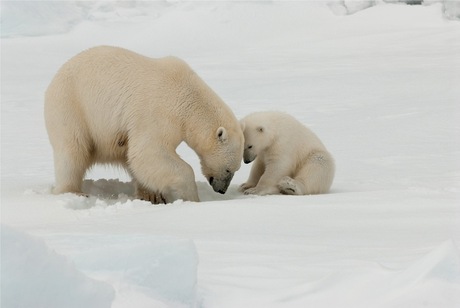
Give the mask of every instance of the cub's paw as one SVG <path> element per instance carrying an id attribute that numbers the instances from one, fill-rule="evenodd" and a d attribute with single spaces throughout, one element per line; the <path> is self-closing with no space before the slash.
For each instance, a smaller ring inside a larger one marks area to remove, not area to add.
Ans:
<path id="1" fill-rule="evenodd" d="M 277 187 L 273 186 L 274 187 L 268 186 L 270 187 L 256 187 L 250 188 L 244 191 L 244 194 L 247 195 L 261 195 L 259 196 L 268 195 L 279 194 L 279 190 Z"/>
<path id="2" fill-rule="evenodd" d="M 260 194 L 258 190 L 254 187 L 246 189 L 244 191 L 245 196 L 246 195 L 258 195 Z"/>
<path id="3" fill-rule="evenodd" d="M 243 185 L 242 183 L 238 189 L 240 192 L 244 192 L 249 189 L 254 187 L 256 185 L 253 185 L 249 183 L 243 183 Z"/>
<path id="4" fill-rule="evenodd" d="M 297 181 L 287 176 L 285 176 L 279 181 L 278 185 L 277 185 L 280 191 L 280 193 L 288 195 L 300 195 L 301 191 L 298 185 Z"/>

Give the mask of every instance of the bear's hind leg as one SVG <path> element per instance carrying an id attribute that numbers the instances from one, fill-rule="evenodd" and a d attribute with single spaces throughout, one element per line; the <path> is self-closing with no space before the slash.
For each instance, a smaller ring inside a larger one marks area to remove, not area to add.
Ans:
<path id="1" fill-rule="evenodd" d="M 66 149 L 62 151 L 55 151 L 54 156 L 55 174 L 56 182 L 53 191 L 54 194 L 71 193 L 82 194 L 81 187 L 84 176 L 87 170 L 91 165 L 91 159 L 89 153 L 85 153 L 84 151 L 72 151 L 72 149 Z"/>

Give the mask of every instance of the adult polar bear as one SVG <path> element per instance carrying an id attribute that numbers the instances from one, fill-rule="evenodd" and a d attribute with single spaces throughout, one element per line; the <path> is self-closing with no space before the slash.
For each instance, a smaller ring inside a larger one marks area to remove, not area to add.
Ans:
<path id="1" fill-rule="evenodd" d="M 319 194 L 328 192 L 334 178 L 335 168 L 334 160 L 323 144 L 314 133 L 290 115 L 279 112 L 258 112 L 249 115 L 242 119 L 241 123 L 245 137 L 244 162 L 249 163 L 255 160 L 248 181 L 239 187 L 246 194 L 254 194 L 263 195 L 280 193 L 294 195 Z"/>
<path id="2" fill-rule="evenodd" d="M 46 126 L 54 154 L 56 184 L 53 192 L 57 194 L 66 192 L 81 193 L 82 181 L 86 172 L 93 164 L 100 163 L 118 164 L 124 167 L 132 177 L 135 184 L 137 197 L 157 203 L 162 202 L 168 203 L 178 199 L 199 201 L 193 169 L 176 154 L 175 148 L 184 140 L 199 156 L 203 173 L 216 193 L 225 193 L 235 172 L 240 168 L 243 152 L 243 136 L 240 124 L 230 109 L 184 61 L 173 57 L 152 59 L 121 48 L 105 46 L 99 46 L 82 52 L 63 65 L 50 84 L 45 95 L 45 116 Z"/>

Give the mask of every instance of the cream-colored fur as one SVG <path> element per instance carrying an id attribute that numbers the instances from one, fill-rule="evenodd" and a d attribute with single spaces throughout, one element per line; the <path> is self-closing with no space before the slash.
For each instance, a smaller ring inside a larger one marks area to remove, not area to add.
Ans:
<path id="1" fill-rule="evenodd" d="M 244 158 L 245 164 L 254 161 L 248 181 L 240 186 L 240 190 L 247 194 L 256 194 L 260 195 L 273 194 L 281 194 L 302 195 L 327 193 L 332 185 L 335 171 L 334 160 L 323 144 L 314 133 L 290 115 L 279 112 L 259 112 L 248 115 L 240 121 L 243 129 L 245 139 Z"/>
<path id="2" fill-rule="evenodd" d="M 171 57 L 157 59 L 149 58 L 121 48 L 100 46 L 82 52 L 65 63 L 53 79 L 45 94 L 45 121 L 54 156 L 56 182 L 54 193 L 74 192 L 81 193 L 82 180 L 88 168 L 97 163 L 117 164 L 127 169 L 136 184 L 137 197 L 155 202 L 171 202 L 178 199 L 199 201 L 194 173 L 191 167 L 177 155 L 175 149 L 184 140 L 199 156 L 203 172 L 215 191 L 225 193 L 235 171 L 239 169 L 243 153 L 243 134 L 237 119 L 229 108 L 192 70 L 186 63 L 179 59 Z"/>

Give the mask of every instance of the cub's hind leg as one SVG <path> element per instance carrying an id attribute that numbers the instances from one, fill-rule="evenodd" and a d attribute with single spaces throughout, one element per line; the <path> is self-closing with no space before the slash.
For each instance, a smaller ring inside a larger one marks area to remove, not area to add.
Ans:
<path id="1" fill-rule="evenodd" d="M 277 185 L 279 189 L 281 194 L 292 195 L 302 195 L 303 193 L 303 189 L 300 183 L 292 178 L 288 176 L 284 176 L 279 182 L 278 185 Z"/>
<path id="2" fill-rule="evenodd" d="M 332 184 L 335 172 L 335 166 L 333 158 L 328 152 L 322 151 L 315 151 L 310 154 L 302 167 L 293 178 L 288 177 L 284 177 L 278 184 L 281 194 L 298 195 L 323 194 L 328 192 Z"/>

